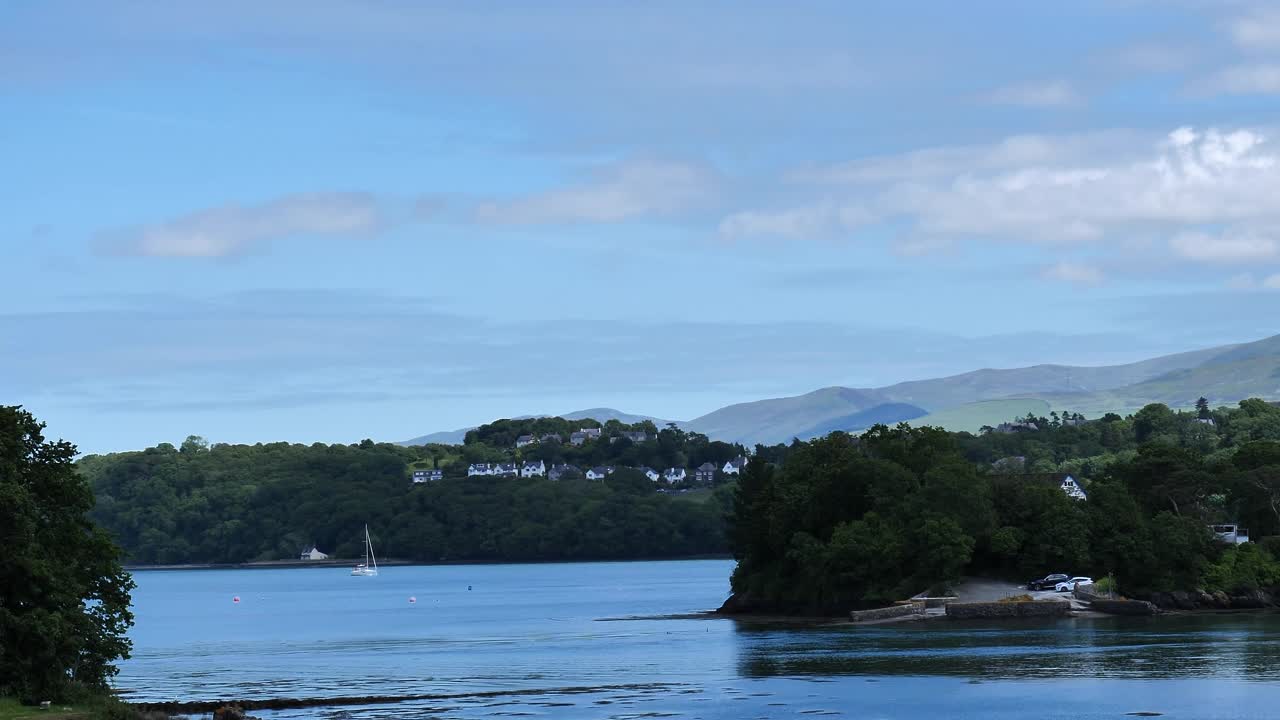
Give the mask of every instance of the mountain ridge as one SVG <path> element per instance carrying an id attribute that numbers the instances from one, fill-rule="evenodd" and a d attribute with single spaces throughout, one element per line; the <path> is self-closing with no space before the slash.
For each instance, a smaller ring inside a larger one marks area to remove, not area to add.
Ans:
<path id="1" fill-rule="evenodd" d="M 1046 363 L 1016 368 L 983 368 L 943 377 L 903 381 L 877 388 L 824 387 L 803 394 L 734 403 L 687 421 L 676 421 L 680 428 L 730 442 L 772 444 L 837 429 L 858 430 L 864 414 L 885 407 L 884 418 L 906 421 L 934 417 L 958 424 L 954 429 L 976 430 L 974 418 L 987 418 L 1000 401 L 1021 401 L 1007 407 L 1041 407 L 1040 402 L 1053 409 L 1097 415 L 1107 412 L 1130 412 L 1155 401 L 1175 407 L 1190 407 L 1200 395 L 1219 405 L 1247 398 L 1280 399 L 1280 334 L 1254 341 L 1203 348 L 1114 365 L 1080 366 Z M 567 419 L 651 419 L 661 427 L 668 421 L 606 408 L 597 408 L 561 415 Z M 460 443 L 467 429 L 422 436 L 402 444 L 442 441 L 430 438 L 451 437 Z M 927 414 L 909 418 L 917 409 Z"/>

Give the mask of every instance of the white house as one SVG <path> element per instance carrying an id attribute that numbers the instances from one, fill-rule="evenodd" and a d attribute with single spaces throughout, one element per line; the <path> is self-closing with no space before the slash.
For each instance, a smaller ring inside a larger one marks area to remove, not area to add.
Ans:
<path id="1" fill-rule="evenodd" d="M 1080 500 L 1087 500 L 1087 494 L 1082 486 L 1071 475 L 1067 474 L 1061 478 L 1059 485 L 1063 492 L 1073 499 Z"/>
<path id="2" fill-rule="evenodd" d="M 429 469 L 427 470 L 414 470 L 412 474 L 412 483 L 417 484 L 438 481 L 443 479 L 443 471 L 439 469 Z"/>
<path id="3" fill-rule="evenodd" d="M 672 467 L 664 471 L 662 476 L 668 484 L 675 484 L 682 482 L 686 479 L 686 470 L 683 468 L 678 468 Z"/>
<path id="4" fill-rule="evenodd" d="M 1217 540 L 1230 544 L 1237 545 L 1249 542 L 1249 534 L 1247 529 L 1242 528 L 1235 524 L 1220 524 L 1209 527 Z"/>
<path id="5" fill-rule="evenodd" d="M 662 480 L 662 474 L 653 469 L 646 466 L 639 469 L 649 480 L 656 483 Z"/>
<path id="6" fill-rule="evenodd" d="M 300 555 L 300 560 L 309 561 L 328 559 L 328 555 L 318 550 L 317 546 L 313 545 L 308 549 L 303 551 Z"/>
<path id="7" fill-rule="evenodd" d="M 534 435 L 530 434 L 518 436 L 515 445 L 516 448 L 522 448 L 535 443 L 537 440 Z"/>
<path id="8" fill-rule="evenodd" d="M 574 446 L 581 446 L 587 439 L 587 435 L 580 431 L 575 431 L 570 434 L 570 443 Z"/>
<path id="9" fill-rule="evenodd" d="M 522 477 L 543 477 L 546 473 L 546 467 L 544 461 L 540 460 L 536 462 L 526 462 L 522 465 L 520 473 Z"/>
<path id="10" fill-rule="evenodd" d="M 1068 496 L 1077 500 L 1087 500 L 1087 493 L 1082 485 L 1072 475 L 1063 473 L 1040 473 L 1036 474 L 1015 474 L 1007 476 L 1018 482 L 1036 482 L 1050 484 L 1058 488 Z"/>
<path id="11" fill-rule="evenodd" d="M 490 476 L 495 474 L 496 466 L 488 463 L 474 463 L 469 465 L 467 473 L 468 477 L 479 476 Z"/>
<path id="12" fill-rule="evenodd" d="M 585 477 L 589 480 L 602 480 L 614 472 L 614 468 L 611 466 L 599 466 L 591 468 L 587 472 Z"/>
<path id="13" fill-rule="evenodd" d="M 726 462 L 722 468 L 722 472 L 727 475 L 738 475 L 745 467 L 747 463 L 747 458 L 743 456 L 738 456 Z"/>
<path id="14" fill-rule="evenodd" d="M 514 463 L 502 463 L 495 466 L 494 467 L 493 475 L 501 477 L 516 477 L 519 473 L 519 467 Z"/>

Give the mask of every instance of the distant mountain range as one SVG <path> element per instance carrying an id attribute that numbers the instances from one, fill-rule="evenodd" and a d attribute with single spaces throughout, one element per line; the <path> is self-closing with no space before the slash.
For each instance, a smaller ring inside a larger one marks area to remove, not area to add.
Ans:
<path id="1" fill-rule="evenodd" d="M 1032 412 L 1042 416 L 1051 410 L 1080 412 L 1092 418 L 1107 412 L 1128 413 L 1155 401 L 1174 407 L 1190 407 L 1202 395 L 1214 405 L 1231 404 L 1248 397 L 1280 400 L 1280 339 L 1279 335 L 1257 341 L 1175 354 L 1122 365 L 1092 367 L 1044 365 L 1012 369 L 984 369 L 944 378 L 904 382 L 880 388 L 829 387 L 801 395 L 731 405 L 678 425 L 716 439 L 747 444 L 784 442 L 824 435 L 835 430 L 861 430 L 876 423 L 892 424 L 903 421 L 972 431 Z M 598 407 L 563 415 L 567 419 L 593 418 L 603 421 L 613 418 L 629 423 L 649 418 L 662 427 L 667 421 Z M 461 442 L 466 429 L 424 436 L 405 443 Z"/>

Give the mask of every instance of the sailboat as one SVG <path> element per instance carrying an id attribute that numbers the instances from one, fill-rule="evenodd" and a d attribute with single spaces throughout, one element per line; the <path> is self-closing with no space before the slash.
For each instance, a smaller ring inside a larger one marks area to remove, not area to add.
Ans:
<path id="1" fill-rule="evenodd" d="M 355 566 L 351 572 L 351 576 L 369 577 L 378 576 L 376 558 L 373 552 L 368 528 L 366 523 L 365 528 L 365 557 L 364 562 Z"/>

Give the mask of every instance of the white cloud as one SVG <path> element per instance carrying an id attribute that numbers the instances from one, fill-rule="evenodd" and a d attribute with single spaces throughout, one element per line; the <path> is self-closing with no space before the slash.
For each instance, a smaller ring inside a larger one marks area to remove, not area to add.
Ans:
<path id="1" fill-rule="evenodd" d="M 1170 246 L 1178 256 L 1190 260 L 1217 263 L 1245 263 L 1269 260 L 1280 258 L 1280 244 L 1274 238 L 1261 236 L 1253 233 L 1226 233 L 1219 235 L 1191 231 L 1178 234 L 1170 239 Z"/>
<path id="2" fill-rule="evenodd" d="M 985 101 L 994 104 L 1019 106 L 1037 108 L 1059 108 L 1076 106 L 1083 103 L 1083 98 L 1067 81 L 1057 80 L 1048 82 L 1011 85 L 995 89 L 982 97 Z"/>
<path id="3" fill-rule="evenodd" d="M 202 210 L 159 223 L 106 234 L 100 237 L 101 247 L 114 254 L 147 256 L 213 258 L 237 254 L 258 243 L 295 236 L 361 236 L 376 232 L 380 223 L 380 212 L 372 196 L 360 193 L 306 193 L 289 195 L 257 206 L 229 205 Z"/>
<path id="4" fill-rule="evenodd" d="M 1235 18 L 1227 22 L 1227 31 L 1234 43 L 1242 49 L 1252 51 L 1267 51 L 1280 49 L 1280 11 L 1273 8 L 1258 8 L 1252 13 Z"/>
<path id="5" fill-rule="evenodd" d="M 1049 136 L 1011 139 L 985 147 L 942 148 L 800 171 L 787 176 L 787 192 L 807 191 L 839 206 L 868 208 L 874 215 L 905 225 L 908 233 L 955 239 L 986 239 L 1032 243 L 1071 243 L 1104 241 L 1119 250 L 1129 240 L 1146 236 L 1167 237 L 1215 225 L 1232 227 L 1241 239 L 1253 228 L 1274 226 L 1280 219 L 1280 158 L 1268 150 L 1264 131 L 1179 128 L 1161 139 L 1137 140 L 1125 133 L 1059 139 Z M 1207 252 L 1184 239 L 1173 247 L 1183 255 Z M 1218 252 L 1252 252 L 1237 241 L 1213 246 Z M 764 224 L 760 209 L 744 209 L 736 215 Z M 780 224 L 790 211 L 785 208 L 768 210 Z M 1162 241 L 1151 247 L 1168 248 Z"/>
<path id="6" fill-rule="evenodd" d="M 1260 63 L 1232 66 L 1219 71 L 1196 85 L 1196 89 L 1212 94 L 1265 95 L 1280 93 L 1280 64 L 1270 63 Z"/>
<path id="7" fill-rule="evenodd" d="M 677 162 L 634 160 L 599 168 L 590 182 L 535 194 L 503 202 L 486 202 L 477 207 L 477 219 L 484 222 L 515 224 L 569 223 L 580 222 L 608 223 L 653 215 L 672 215 L 691 209 L 711 200 L 717 191 L 718 180 L 715 174 L 703 166 Z"/>
<path id="8" fill-rule="evenodd" d="M 1096 267 L 1089 265 L 1070 262 L 1060 262 L 1044 269 L 1042 276 L 1046 278 L 1079 285 L 1094 286 L 1102 283 L 1104 279 L 1104 273 Z"/>
<path id="9" fill-rule="evenodd" d="M 1280 290 L 1280 273 L 1269 275 L 1264 279 L 1261 284 L 1263 288 L 1274 290 Z"/>

